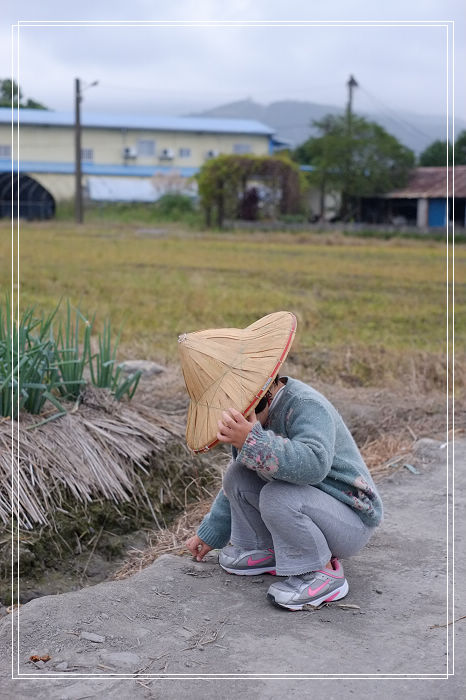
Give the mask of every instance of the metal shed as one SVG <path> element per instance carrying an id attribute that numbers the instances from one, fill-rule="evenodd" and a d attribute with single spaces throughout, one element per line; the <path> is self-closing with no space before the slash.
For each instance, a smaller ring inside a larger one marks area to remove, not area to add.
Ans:
<path id="1" fill-rule="evenodd" d="M 375 223 L 382 223 L 386 222 L 411 224 L 421 228 L 428 228 L 445 227 L 447 223 L 447 211 L 449 220 L 462 227 L 466 226 L 466 165 L 451 167 L 417 167 L 412 173 L 406 186 L 376 198 L 363 200 L 363 219 Z"/>

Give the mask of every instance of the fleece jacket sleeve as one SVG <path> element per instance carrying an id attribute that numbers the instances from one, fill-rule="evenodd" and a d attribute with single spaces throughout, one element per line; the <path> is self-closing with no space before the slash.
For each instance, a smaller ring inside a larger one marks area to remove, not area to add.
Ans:
<path id="1" fill-rule="evenodd" d="M 285 422 L 286 438 L 269 430 L 265 430 L 259 422 L 255 423 L 246 440 L 238 456 L 238 461 L 250 469 L 267 474 L 273 478 L 301 485 L 319 483 L 324 479 L 330 470 L 334 459 L 336 430 L 332 415 L 321 403 L 308 399 L 297 399 L 287 415 Z"/>
<path id="2" fill-rule="evenodd" d="M 231 533 L 231 514 L 230 503 L 221 488 L 215 499 L 209 512 L 202 521 L 197 531 L 197 535 L 207 544 L 213 548 L 221 548 L 228 544 Z"/>

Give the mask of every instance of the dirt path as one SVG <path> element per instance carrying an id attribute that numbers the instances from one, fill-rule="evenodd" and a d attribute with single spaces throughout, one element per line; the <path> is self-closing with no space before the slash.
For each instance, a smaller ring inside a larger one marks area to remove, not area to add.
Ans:
<path id="1" fill-rule="evenodd" d="M 418 475 L 403 469 L 380 484 L 386 511 L 385 522 L 362 553 L 344 563 L 351 591 L 343 602 L 360 608 L 343 608 L 333 604 L 315 611 L 292 613 L 271 607 L 264 596 L 271 581 L 267 576 L 253 578 L 231 577 L 220 570 L 213 557 L 205 564 L 196 564 L 186 557 L 163 556 L 142 572 L 126 580 L 103 583 L 81 591 L 36 599 L 21 607 L 19 615 L 19 672 L 23 680 L 10 680 L 11 615 L 0 620 L 0 648 L 7 649 L 0 675 L 0 698 L 48 700 L 78 700 L 86 698 L 181 698 L 186 692 L 193 698 L 241 697 L 274 698 L 348 698 L 352 696 L 394 698 L 401 693 L 409 699 L 461 697 L 461 658 L 466 658 L 466 619 L 456 622 L 456 676 L 445 680 L 438 677 L 452 669 L 452 626 L 446 626 L 446 562 L 446 452 L 437 441 L 422 441 L 417 457 Z M 459 538 L 465 510 L 466 476 L 465 463 L 466 447 L 465 439 L 455 442 L 456 532 Z M 458 540 L 456 552 L 456 618 L 466 615 L 466 596 L 462 582 L 466 573 L 464 550 Z M 258 679 L 271 674 L 375 674 L 375 680 L 306 678 Z M 27 662 L 31 653 L 50 654 L 51 659 L 40 669 Z M 210 674 L 232 674 L 232 676 L 207 680 L 184 679 L 179 674 Z M 433 674 L 429 680 L 382 678 L 391 674 Z M 143 674 L 175 674 L 171 679 L 151 678 Z M 90 674 L 103 674 L 90 680 L 84 678 Z M 237 676 L 258 673 L 255 678 Z M 447 638 L 450 648 L 447 667 Z"/>

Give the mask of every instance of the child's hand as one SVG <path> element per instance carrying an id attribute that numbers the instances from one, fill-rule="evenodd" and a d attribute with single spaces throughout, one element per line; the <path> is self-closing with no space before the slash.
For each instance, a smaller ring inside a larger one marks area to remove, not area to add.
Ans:
<path id="1" fill-rule="evenodd" d="M 233 408 L 229 408 L 227 412 L 222 412 L 222 420 L 217 421 L 219 430 L 217 434 L 217 439 L 221 442 L 232 444 L 236 449 L 240 450 L 253 426 L 257 420 L 254 410 L 246 419 L 240 412 Z"/>
<path id="2" fill-rule="evenodd" d="M 188 549 L 197 560 L 198 561 L 202 561 L 206 554 L 214 548 L 203 542 L 196 534 L 194 536 L 188 539 L 185 544 Z"/>

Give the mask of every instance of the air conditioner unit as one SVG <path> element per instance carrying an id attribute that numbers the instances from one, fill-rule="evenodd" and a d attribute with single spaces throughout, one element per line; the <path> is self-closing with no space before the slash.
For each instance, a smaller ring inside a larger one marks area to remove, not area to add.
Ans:
<path id="1" fill-rule="evenodd" d="M 159 158 L 162 160 L 173 160 L 175 156 L 175 154 L 173 150 L 169 148 L 165 148 L 160 151 Z"/>
<path id="2" fill-rule="evenodd" d="M 206 154 L 206 158 L 209 159 L 217 157 L 219 155 L 219 151 L 215 149 L 210 149 L 212 150 L 208 150 Z"/>
<path id="3" fill-rule="evenodd" d="M 124 147 L 123 150 L 123 155 L 124 159 L 133 159 L 137 158 L 137 151 L 135 148 L 131 147 Z"/>

